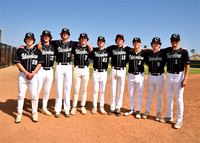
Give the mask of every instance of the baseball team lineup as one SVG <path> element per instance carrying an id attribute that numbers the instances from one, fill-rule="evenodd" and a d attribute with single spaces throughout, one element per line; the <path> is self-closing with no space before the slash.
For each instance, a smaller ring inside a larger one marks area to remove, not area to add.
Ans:
<path id="1" fill-rule="evenodd" d="M 51 31 L 45 30 L 42 33 L 40 42 L 34 46 L 36 40 L 34 34 L 30 32 L 25 34 L 24 41 L 26 45 L 17 49 L 16 55 L 14 61 L 20 72 L 18 80 L 18 91 L 17 116 L 14 122 L 20 123 L 22 119 L 25 94 L 28 86 L 30 91 L 32 111 L 32 120 L 38 123 L 38 103 L 40 92 L 44 85 L 44 93 L 42 103 L 42 113 L 51 117 L 52 113 L 47 108 L 49 96 L 53 80 L 54 72 L 53 67 L 56 60 L 55 77 L 56 90 L 55 103 L 55 117 L 59 119 L 63 104 L 65 116 L 69 117 L 76 114 L 78 100 L 80 89 L 81 103 L 81 113 L 84 115 L 88 113 L 85 107 L 87 99 L 87 89 L 89 78 L 89 59 L 93 60 L 93 107 L 90 113 L 95 114 L 98 110 L 102 115 L 107 114 L 104 109 L 105 99 L 105 92 L 107 80 L 107 72 L 109 61 L 111 66 L 110 81 L 110 110 L 107 115 L 112 115 L 121 116 L 121 112 L 126 75 L 128 69 L 128 89 L 130 110 L 124 113 L 123 116 L 135 115 L 135 118 L 139 119 L 141 118 L 146 119 L 150 113 L 150 109 L 155 91 L 157 108 L 155 120 L 163 123 L 168 122 L 173 122 L 173 95 L 175 95 L 177 106 L 177 120 L 173 127 L 177 129 L 182 127 L 184 106 L 183 99 L 184 88 L 186 85 L 190 67 L 189 55 L 187 49 L 179 47 L 180 41 L 180 35 L 176 33 L 171 35 L 170 41 L 172 46 L 160 50 L 162 43 L 160 37 L 153 37 L 151 44 L 152 49 L 141 49 L 141 44 L 142 40 L 138 37 L 132 39 L 133 48 L 129 47 L 124 44 L 125 40 L 123 34 L 117 34 L 115 40 L 116 45 L 112 45 L 107 47 L 104 46 L 106 41 L 105 37 L 101 36 L 97 37 L 97 46 L 95 49 L 87 43 L 89 39 L 87 33 L 81 33 L 77 41 L 69 41 L 70 33 L 69 29 L 63 28 L 60 34 L 62 40 L 52 40 Z M 146 109 L 142 116 L 140 112 L 142 104 L 145 79 L 144 76 L 144 65 L 146 64 L 148 68 L 147 88 Z M 163 99 L 162 95 L 164 87 L 164 83 L 166 83 L 167 109 L 165 118 L 161 118 Z M 166 81 L 164 81 L 164 69 L 167 65 Z M 72 104 L 70 106 L 71 89 L 73 83 Z M 98 92 L 100 97 L 100 108 L 97 107 Z M 72 68 L 72 57 L 74 57 L 74 68 Z M 64 100 L 61 99 L 64 94 Z M 136 110 L 134 108 L 136 103 Z M 135 95 L 137 100 L 135 101 Z"/>

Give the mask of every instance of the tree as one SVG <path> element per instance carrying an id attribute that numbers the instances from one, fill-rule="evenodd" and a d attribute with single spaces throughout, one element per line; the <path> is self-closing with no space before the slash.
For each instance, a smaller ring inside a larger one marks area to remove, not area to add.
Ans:
<path id="1" fill-rule="evenodd" d="M 147 45 L 144 45 L 145 50 L 147 47 Z"/>
<path id="2" fill-rule="evenodd" d="M 195 54 L 194 56 L 195 52 L 195 49 L 191 49 L 191 51 L 190 51 L 193 55 L 195 61 Z"/>

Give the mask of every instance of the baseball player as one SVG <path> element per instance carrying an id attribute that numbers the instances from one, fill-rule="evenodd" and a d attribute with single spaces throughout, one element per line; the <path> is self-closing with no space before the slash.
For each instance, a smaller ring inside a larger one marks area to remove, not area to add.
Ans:
<path id="1" fill-rule="evenodd" d="M 44 85 L 44 90 L 43 103 L 42 112 L 47 115 L 49 116 L 53 114 L 47 110 L 47 105 L 49 97 L 51 87 L 53 79 L 53 67 L 54 63 L 55 49 L 50 43 L 50 41 L 52 38 L 51 32 L 47 30 L 44 30 L 42 33 L 41 37 L 42 47 L 42 54 L 44 62 L 43 62 L 42 66 L 38 72 L 38 98 L 39 96 L 39 95 L 43 85 Z"/>
<path id="2" fill-rule="evenodd" d="M 156 121 L 159 121 L 161 117 L 161 112 L 163 103 L 162 94 L 164 86 L 164 77 L 163 72 L 164 74 L 164 69 L 166 62 L 166 54 L 164 50 L 160 49 L 161 43 L 162 45 L 160 38 L 158 37 L 154 37 L 152 40 L 151 45 L 153 49 L 153 51 L 148 52 L 147 55 L 147 63 L 149 74 L 148 73 L 147 86 L 147 93 L 146 106 L 146 110 L 142 117 L 144 119 L 146 119 L 149 114 L 153 96 L 155 90 L 156 94 L 157 110 Z"/>
<path id="3" fill-rule="evenodd" d="M 108 47 L 107 50 L 109 51 L 111 58 L 111 79 L 111 101 L 110 110 L 108 114 L 111 115 L 115 112 L 116 115 L 119 116 L 121 115 L 121 111 L 120 110 L 122 106 L 122 104 L 124 88 L 126 73 L 127 54 L 127 53 L 130 48 L 126 46 L 127 47 L 123 47 L 124 40 L 124 36 L 121 34 L 117 34 L 116 37 L 115 41 L 117 45 L 113 45 Z M 117 99 L 116 96 L 116 90 L 118 87 L 117 94 Z"/>
<path id="4" fill-rule="evenodd" d="M 99 88 L 100 90 L 100 106 L 99 110 L 101 114 L 105 114 L 104 106 L 105 100 L 105 90 L 107 79 L 107 71 L 109 59 L 109 55 L 108 51 L 104 48 L 105 43 L 105 39 L 103 36 L 99 36 L 97 40 L 97 42 L 98 48 L 94 48 L 92 54 L 91 53 L 91 57 L 93 60 L 93 69 L 94 67 L 93 76 L 93 107 L 92 112 L 94 115 L 97 111 L 97 103 Z"/>
<path id="5" fill-rule="evenodd" d="M 73 48 L 72 52 L 74 55 L 74 65 L 73 82 L 73 103 L 71 111 L 72 116 L 73 115 L 75 115 L 76 111 L 77 104 L 78 100 L 78 96 L 80 87 L 81 85 L 81 112 L 83 115 L 87 114 L 86 108 L 85 107 L 87 95 L 87 87 L 89 79 L 89 56 L 90 52 L 87 45 L 87 41 L 89 40 L 88 35 L 85 33 L 81 33 L 79 37 L 79 40 L 80 46 L 77 45 L 77 46 Z"/>
<path id="6" fill-rule="evenodd" d="M 17 49 L 16 55 L 14 61 L 19 69 L 20 70 L 18 82 L 18 107 L 17 109 L 18 113 L 15 121 L 16 123 L 20 123 L 21 122 L 23 109 L 25 94 L 27 89 L 27 85 L 29 85 L 30 95 L 31 95 L 32 113 L 32 118 L 34 122 L 38 122 L 38 111 L 37 113 L 38 105 L 37 86 L 37 73 L 40 68 L 42 63 L 43 63 L 42 56 L 41 52 L 35 47 L 33 45 L 35 42 L 34 34 L 29 32 L 30 33 L 26 33 L 24 40 L 24 41 L 26 44 L 27 45 L 23 48 L 21 48 Z"/>
<path id="7" fill-rule="evenodd" d="M 161 119 L 160 118 L 160 122 L 172 122 L 173 120 L 173 111 L 172 113 L 173 107 L 173 95 L 175 91 L 175 95 L 177 104 L 177 121 L 174 126 L 175 129 L 181 128 L 182 124 L 183 116 L 184 105 L 183 104 L 183 96 L 184 88 L 186 85 L 189 72 L 190 65 L 189 56 L 187 50 L 183 49 L 179 47 L 180 41 L 180 35 L 175 33 L 171 35 L 171 43 L 172 47 L 169 47 L 165 49 L 165 51 L 167 55 L 167 67 L 166 86 L 167 106 L 167 114 L 165 118 Z M 185 75 L 184 72 L 184 66 L 185 68 Z"/>
<path id="8" fill-rule="evenodd" d="M 133 42 L 134 49 L 131 49 L 128 54 L 129 63 L 128 78 L 128 84 L 129 96 L 130 110 L 123 115 L 127 116 L 130 115 L 134 113 L 135 94 L 136 91 L 137 97 L 137 102 L 136 113 L 136 117 L 137 119 L 141 118 L 140 111 L 142 104 L 143 95 L 144 85 L 144 64 L 146 60 L 146 52 L 140 49 L 141 44 L 141 40 L 139 37 L 135 37 L 132 42 Z"/>

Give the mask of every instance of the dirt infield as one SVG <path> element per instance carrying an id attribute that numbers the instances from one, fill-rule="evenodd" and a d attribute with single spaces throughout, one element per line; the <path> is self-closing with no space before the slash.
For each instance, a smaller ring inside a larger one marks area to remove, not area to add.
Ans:
<path id="1" fill-rule="evenodd" d="M 63 112 L 59 119 L 52 116 L 46 116 L 40 112 L 42 105 L 42 93 L 40 94 L 39 107 L 39 123 L 33 123 L 31 119 L 31 114 L 30 95 L 28 90 L 24 104 L 23 121 L 19 124 L 14 123 L 17 112 L 16 108 L 17 106 L 18 82 L 18 70 L 16 66 L 12 66 L 0 70 L 0 120 L 1 118 L 0 127 L 0 142 L 78 142 L 182 142 L 200 142 L 200 118 L 199 114 L 200 108 L 200 85 L 199 83 L 200 75 L 190 75 L 188 81 L 184 94 L 184 108 L 185 106 L 183 124 L 182 128 L 177 130 L 172 128 L 172 127 L 176 120 L 176 102 L 174 99 L 174 118 L 175 120 L 173 124 L 169 123 L 161 123 L 155 121 L 156 109 L 156 104 L 155 95 L 152 103 L 150 117 L 147 119 L 137 119 L 132 116 L 125 117 L 125 116 L 118 117 L 114 115 L 102 115 L 98 113 L 95 115 L 91 115 L 92 103 L 92 80 L 91 76 L 88 87 L 88 96 L 86 105 L 87 115 L 81 115 L 80 110 L 80 101 L 78 104 L 78 111 L 76 115 L 68 118 L 65 117 Z M 54 80 L 52 87 L 51 93 L 48 106 L 49 110 L 54 114 L 55 94 L 55 82 Z M 108 113 L 109 110 L 110 96 L 110 79 L 108 76 L 107 89 L 106 87 L 105 109 Z M 122 112 L 129 110 L 129 102 L 127 85 L 126 81 L 124 96 Z M 162 117 L 166 116 L 166 97 L 165 90 L 164 88 Z M 146 90 L 146 82 L 145 87 L 142 107 L 140 113 L 144 113 L 145 108 L 147 91 Z"/>

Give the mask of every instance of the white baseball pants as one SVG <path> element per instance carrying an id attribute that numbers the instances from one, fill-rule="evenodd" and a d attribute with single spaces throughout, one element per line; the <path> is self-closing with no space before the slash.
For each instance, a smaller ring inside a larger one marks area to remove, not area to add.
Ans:
<path id="1" fill-rule="evenodd" d="M 183 113 L 184 109 L 183 96 L 184 89 L 185 88 L 181 87 L 181 82 L 182 82 L 184 78 L 184 74 L 185 73 L 181 72 L 178 74 L 173 74 L 167 73 L 166 82 L 166 88 L 167 104 L 167 117 L 173 118 L 173 96 L 175 91 L 175 95 L 177 104 L 177 121 L 180 121 L 180 123 L 183 119 Z"/>
<path id="2" fill-rule="evenodd" d="M 110 74 L 111 78 L 111 100 L 110 107 L 112 111 L 116 109 L 120 109 L 122 107 L 123 97 L 124 88 L 126 75 L 126 68 L 123 70 L 117 70 L 112 68 L 111 71 L 111 76 Z M 116 89 L 117 91 L 117 99 L 116 96 Z"/>
<path id="3" fill-rule="evenodd" d="M 87 97 L 87 87 L 89 79 L 89 69 L 88 67 L 82 68 L 74 67 L 73 80 L 73 107 L 77 107 L 78 98 L 79 94 L 79 90 L 81 86 L 81 106 L 85 106 Z"/>
<path id="4" fill-rule="evenodd" d="M 164 85 L 164 76 L 163 74 L 158 76 L 154 76 L 150 74 L 148 75 L 147 84 L 147 92 L 146 107 L 146 111 L 148 111 L 149 113 L 150 109 L 151 106 L 154 93 L 155 90 L 156 95 L 157 111 L 157 112 L 161 113 L 162 109 L 163 101 L 162 96 Z"/>
<path id="5" fill-rule="evenodd" d="M 63 88 L 63 80 L 64 82 L 64 109 L 65 113 L 69 113 L 70 107 L 70 97 L 72 81 L 72 66 L 70 65 L 58 65 L 57 63 L 55 72 L 56 88 L 56 94 L 55 111 L 56 113 L 60 113 L 61 112 L 62 104 Z"/>
<path id="6" fill-rule="evenodd" d="M 49 70 L 44 70 L 42 66 L 38 72 L 38 99 L 40 94 L 43 84 L 44 85 L 44 89 L 43 104 L 43 110 L 47 109 L 47 105 L 48 101 L 51 88 L 53 79 L 53 68 Z"/>
<path id="7" fill-rule="evenodd" d="M 129 97 L 130 109 L 133 110 L 134 110 L 135 98 L 135 91 L 137 95 L 137 104 L 136 111 L 140 111 L 142 104 L 143 95 L 144 87 L 144 73 L 136 75 L 132 74 L 128 74 L 128 83 Z"/>
<path id="8" fill-rule="evenodd" d="M 99 88 L 100 90 L 100 107 L 104 107 L 105 101 L 105 91 L 107 79 L 107 71 L 105 72 L 101 72 L 93 71 L 93 106 L 96 107 L 97 107 L 97 103 Z"/>
<path id="9" fill-rule="evenodd" d="M 18 90 L 19 88 L 18 95 L 18 113 L 22 113 L 23 111 L 24 100 L 27 88 L 27 85 L 29 85 L 29 89 L 31 97 L 32 113 L 37 113 L 38 106 L 38 102 L 37 85 L 37 74 L 35 74 L 35 75 L 31 80 L 27 80 L 26 78 L 26 74 L 22 72 L 19 73 L 18 84 Z"/>

